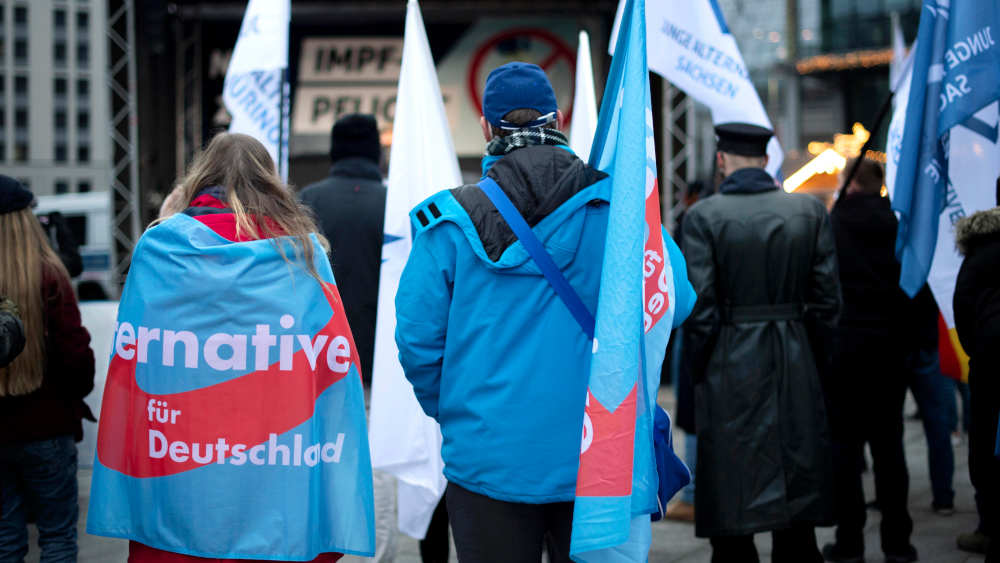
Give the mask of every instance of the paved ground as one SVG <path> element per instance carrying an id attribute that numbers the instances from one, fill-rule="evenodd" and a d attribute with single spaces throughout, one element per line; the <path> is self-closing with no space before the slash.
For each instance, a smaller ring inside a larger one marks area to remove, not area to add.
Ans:
<path id="1" fill-rule="evenodd" d="M 955 535 L 974 529 L 976 522 L 972 493 L 967 471 L 967 448 L 962 444 L 955 447 L 956 469 L 955 474 L 956 514 L 950 517 L 937 516 L 930 511 L 931 493 L 926 460 L 926 446 L 920 422 L 907 420 L 905 438 L 907 458 L 911 477 L 910 496 L 911 514 L 915 523 L 913 540 L 924 563 L 981 563 L 983 558 L 969 555 L 955 548 Z M 649 561 L 655 563 L 700 563 L 710 561 L 710 548 L 706 540 L 694 538 L 693 525 L 661 522 L 654 524 L 653 545 Z M 90 470 L 81 470 L 79 474 L 81 511 L 80 530 L 80 561 L 84 563 L 116 563 L 125 561 L 127 550 L 126 542 L 87 535 L 84 531 L 86 510 L 89 498 Z M 866 529 L 866 540 L 869 563 L 882 561 L 878 537 L 878 514 L 871 511 Z M 398 535 L 396 563 L 419 563 L 420 559 L 416 540 Z M 760 534 L 755 538 L 763 562 L 768 563 L 771 543 L 769 534 Z M 818 533 L 820 544 L 832 540 L 833 529 L 820 529 Z M 868 499 L 874 497 L 871 474 L 864 476 Z M 666 388 L 661 395 L 661 404 L 668 405 L 673 401 Z M 38 562 L 38 552 L 33 548 L 27 560 L 30 563 Z M 363 561 L 357 558 L 350 558 L 352 563 Z M 908 412 L 913 410 L 912 401 L 907 408 Z M 35 531 L 31 530 L 34 544 Z"/>

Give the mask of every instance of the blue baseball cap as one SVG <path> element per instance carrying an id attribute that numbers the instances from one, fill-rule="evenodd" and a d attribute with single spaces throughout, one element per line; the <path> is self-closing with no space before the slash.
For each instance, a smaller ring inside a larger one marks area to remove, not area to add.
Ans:
<path id="1" fill-rule="evenodd" d="M 558 108 L 554 91 L 545 73 L 538 65 L 521 62 L 510 62 L 494 69 L 487 78 L 483 95 L 483 115 L 490 124 L 502 129 L 515 129 L 539 127 L 556 118 Z M 533 109 L 542 114 L 539 118 L 528 123 L 518 125 L 503 120 L 503 116 L 515 109 Z"/>

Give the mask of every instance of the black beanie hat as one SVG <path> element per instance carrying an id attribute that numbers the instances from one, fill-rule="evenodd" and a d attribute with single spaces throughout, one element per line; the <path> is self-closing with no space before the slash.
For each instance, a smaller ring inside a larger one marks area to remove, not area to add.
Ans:
<path id="1" fill-rule="evenodd" d="M 29 191 L 17 180 L 5 175 L 0 175 L 0 214 L 8 213 L 22 210 L 30 206 L 34 198 L 33 194 Z"/>
<path id="2" fill-rule="evenodd" d="M 363 157 L 373 161 L 378 165 L 381 160 L 381 148 L 379 132 L 374 116 L 366 114 L 349 114 L 342 117 L 334 124 L 331 134 L 331 141 L 330 156 L 332 163 L 347 157 Z"/>

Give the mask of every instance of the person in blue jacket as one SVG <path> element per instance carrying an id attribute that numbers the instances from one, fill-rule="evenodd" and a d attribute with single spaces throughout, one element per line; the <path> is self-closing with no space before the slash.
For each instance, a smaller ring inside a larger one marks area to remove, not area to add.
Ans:
<path id="1" fill-rule="evenodd" d="M 401 363 L 424 411 L 441 424 L 447 489 L 445 497 L 459 559 L 463 562 L 538 562 L 544 547 L 553 563 L 569 561 L 570 537 L 587 382 L 593 345 L 497 210 L 476 183 L 437 193 L 410 212 L 416 237 L 396 295 L 397 339 Z M 487 144 L 482 173 L 495 181 L 516 207 L 589 310 L 596 312 L 609 208 L 611 180 L 572 153 L 560 128 L 565 122 L 548 79 L 537 65 L 515 62 L 493 69 L 485 84 L 481 124 Z M 679 249 L 665 236 L 676 281 L 675 325 L 681 323 L 693 307 L 694 297 Z"/>

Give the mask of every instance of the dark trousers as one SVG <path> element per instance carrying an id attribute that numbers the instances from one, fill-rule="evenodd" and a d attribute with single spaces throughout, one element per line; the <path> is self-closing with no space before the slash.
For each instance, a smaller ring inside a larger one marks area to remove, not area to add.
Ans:
<path id="1" fill-rule="evenodd" d="M 424 539 L 419 542 L 419 549 L 422 563 L 449 563 L 449 525 L 445 498 L 442 498 L 434 511 Z"/>
<path id="2" fill-rule="evenodd" d="M 77 561 L 77 529 L 78 507 L 77 458 L 75 443 L 72 436 L 22 443 L 0 445 L 0 563 L 21 563 L 28 550 L 27 512 L 35 513 L 39 534 L 39 544 L 41 551 L 41 563 L 73 562 Z"/>
<path id="3" fill-rule="evenodd" d="M 835 368 L 828 386 L 828 401 L 833 434 L 836 540 L 845 553 L 862 554 L 864 550 L 863 531 L 867 516 L 861 475 L 864 443 L 868 443 L 873 457 L 876 493 L 882 518 L 880 526 L 881 543 L 884 553 L 906 553 L 911 549 L 909 541 L 913 526 L 907 507 L 909 481 L 903 442 L 903 406 L 907 384 L 902 359 L 886 335 L 871 331 L 842 329 L 839 333 Z"/>
<path id="4" fill-rule="evenodd" d="M 783 530 L 772 531 L 772 539 L 773 543 L 771 561 L 775 563 L 822 563 L 823 559 L 817 547 L 814 527 L 802 525 Z M 711 563 L 758 563 L 759 559 L 752 535 L 741 536 L 721 536 L 709 538 L 713 549 Z"/>
<path id="5" fill-rule="evenodd" d="M 969 436 L 969 461 L 970 477 L 975 490 L 975 498 L 980 519 L 979 531 L 991 537 L 991 546 L 986 560 L 991 563 L 1000 563 L 1000 481 L 1000 459 L 994 456 L 997 434 L 998 417 L 1000 417 L 1000 386 L 997 382 L 998 373 L 986 373 L 973 369 L 969 380 L 971 409 L 971 421 Z"/>
<path id="6" fill-rule="evenodd" d="M 573 502 L 534 504 L 506 502 L 475 493 L 449 482 L 446 491 L 446 503 L 459 561 L 463 563 L 539 563 L 543 549 L 548 550 L 549 562 L 554 563 L 570 563 L 569 553 L 573 508 Z"/>

